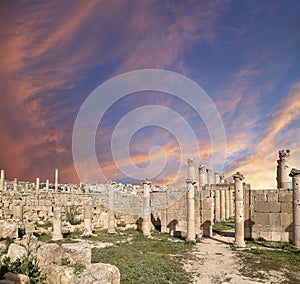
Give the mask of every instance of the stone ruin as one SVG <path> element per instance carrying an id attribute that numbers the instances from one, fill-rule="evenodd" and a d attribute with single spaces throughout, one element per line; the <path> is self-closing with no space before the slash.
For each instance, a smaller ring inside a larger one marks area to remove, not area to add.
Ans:
<path id="1" fill-rule="evenodd" d="M 58 169 L 55 170 L 54 184 L 50 184 L 48 179 L 43 184 L 38 177 L 35 183 L 21 182 L 16 179 L 9 181 L 5 179 L 5 172 L 1 169 L 0 184 L 0 238 L 18 238 L 18 229 L 22 228 L 27 235 L 31 233 L 40 234 L 52 234 L 52 240 L 59 240 L 63 238 L 63 233 L 78 230 L 83 230 L 85 235 L 92 235 L 94 230 L 105 229 L 110 233 L 114 233 L 117 228 L 137 228 L 146 236 L 150 236 L 153 229 L 157 229 L 164 233 L 185 237 L 188 241 L 203 236 L 212 237 L 212 226 L 214 222 L 224 221 L 235 216 L 235 246 L 244 247 L 246 238 L 263 238 L 270 241 L 292 242 L 296 248 L 300 248 L 300 170 L 290 169 L 288 164 L 290 155 L 290 150 L 280 150 L 277 162 L 277 189 L 251 189 L 251 185 L 243 182 L 244 176 L 238 172 L 233 175 L 233 180 L 229 182 L 224 179 L 224 175 L 215 172 L 201 164 L 197 168 L 194 159 L 187 160 L 188 170 L 185 187 L 156 187 L 151 185 L 151 181 L 146 179 L 142 182 L 142 186 L 122 185 L 114 182 L 98 185 L 90 185 L 81 183 L 77 185 L 67 184 L 58 184 Z M 47 228 L 39 226 L 51 221 L 51 226 Z M 114 272 L 111 279 L 119 279 L 118 272 Z M 118 280 L 106 280 L 117 284 Z M 292 188 L 290 188 L 290 181 L 292 177 Z M 64 283 L 57 280 L 52 283 Z M 60 253 L 64 254 L 64 247 Z M 198 174 L 196 179 L 196 169 Z M 70 218 L 73 209 L 73 214 Z"/>

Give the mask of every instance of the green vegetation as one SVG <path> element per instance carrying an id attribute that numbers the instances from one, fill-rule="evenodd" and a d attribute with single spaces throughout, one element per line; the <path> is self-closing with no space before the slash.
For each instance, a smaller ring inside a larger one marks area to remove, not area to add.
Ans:
<path id="1" fill-rule="evenodd" d="M 193 244 L 171 237 L 166 234 L 160 234 L 153 231 L 153 238 L 149 239 L 144 237 L 139 233 L 135 231 L 132 231 L 124 233 L 131 237 L 129 242 L 120 242 L 114 246 L 102 249 L 92 248 L 92 263 L 100 262 L 109 263 L 118 267 L 121 274 L 121 283 L 143 283 L 147 284 L 156 283 L 188 283 L 189 279 L 182 266 L 174 255 L 177 254 L 182 254 L 192 248 Z"/>
<path id="2" fill-rule="evenodd" d="M 84 267 L 86 266 L 80 263 L 76 262 L 76 263 L 71 266 L 75 269 L 73 271 L 75 275 L 78 275 L 82 273 L 86 267 Z"/>
<path id="3" fill-rule="evenodd" d="M 77 225 L 81 223 L 81 220 L 77 220 L 77 216 L 79 215 L 79 206 L 71 205 L 73 206 L 69 206 L 67 207 L 66 216 L 66 221 L 67 221 L 72 225 Z"/>
<path id="4" fill-rule="evenodd" d="M 232 218 L 225 221 L 217 222 L 213 225 L 213 233 L 216 234 L 214 233 L 220 234 L 225 231 L 234 229 L 235 227 L 235 220 Z"/>
<path id="5" fill-rule="evenodd" d="M 243 250 L 237 251 L 237 255 L 243 260 L 243 265 L 240 271 L 244 275 L 249 277 L 253 277 L 266 278 L 266 272 L 272 271 L 279 271 L 283 272 L 287 280 L 282 282 L 291 284 L 294 283 L 300 283 L 300 250 L 294 248 L 291 244 L 287 243 L 277 242 L 268 242 L 264 240 L 259 241 L 247 242 L 248 246 L 252 246 L 253 247 Z"/>
<path id="6" fill-rule="evenodd" d="M 26 251 L 26 255 L 25 256 L 22 260 L 18 259 L 14 261 L 11 261 L 9 257 L 5 257 L 2 262 L 1 264 L 0 275 L 0 279 L 3 279 L 4 274 L 7 272 L 11 272 L 15 273 L 22 274 L 29 276 L 30 280 L 31 283 L 35 283 L 40 284 L 45 283 L 46 276 L 42 274 L 38 266 L 38 263 L 36 258 L 32 256 L 32 235 L 30 235 L 27 242 L 25 247 Z"/>
<path id="7" fill-rule="evenodd" d="M 37 221 L 36 223 L 35 221 L 35 226 L 38 227 L 43 228 L 47 228 L 52 227 L 52 222 L 48 221 L 43 223 L 41 223 Z"/>

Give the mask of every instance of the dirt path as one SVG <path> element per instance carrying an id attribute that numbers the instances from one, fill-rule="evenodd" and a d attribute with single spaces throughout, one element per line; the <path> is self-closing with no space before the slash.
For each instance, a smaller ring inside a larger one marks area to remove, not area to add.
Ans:
<path id="1" fill-rule="evenodd" d="M 189 256 L 184 266 L 185 270 L 192 275 L 193 280 L 192 283 L 196 284 L 223 283 L 221 284 L 230 283 L 238 284 L 273 283 L 281 283 L 280 279 L 282 279 L 278 272 L 268 273 L 269 280 L 255 279 L 250 279 L 242 276 L 238 271 L 239 259 L 234 254 L 229 245 L 233 242 L 233 237 L 227 237 L 216 235 L 212 238 L 204 238 L 201 242 L 196 244 L 195 247 Z"/>

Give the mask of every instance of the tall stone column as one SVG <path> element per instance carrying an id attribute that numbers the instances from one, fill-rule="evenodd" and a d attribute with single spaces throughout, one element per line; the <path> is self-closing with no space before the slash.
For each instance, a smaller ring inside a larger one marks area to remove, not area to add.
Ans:
<path id="1" fill-rule="evenodd" d="M 234 206 L 234 197 L 233 199 L 234 194 L 233 196 L 234 188 L 231 186 L 229 186 L 229 201 L 230 213 L 230 217 L 234 216 L 235 209 Z"/>
<path id="2" fill-rule="evenodd" d="M 187 186 L 187 239 L 190 240 L 195 240 L 195 195 L 194 186 L 196 182 L 195 181 L 195 161 L 192 159 L 188 159 L 187 164 L 188 162 L 188 179 L 186 180 Z"/>
<path id="3" fill-rule="evenodd" d="M 3 170 L 1 170 L 0 177 L 0 190 L 4 190 L 5 175 L 5 171 Z"/>
<path id="4" fill-rule="evenodd" d="M 219 184 L 220 182 L 220 173 L 219 172 L 215 172 L 214 175 L 214 182 L 215 184 Z"/>
<path id="5" fill-rule="evenodd" d="M 225 197 L 225 191 L 226 190 L 222 189 L 220 191 L 220 200 L 221 206 L 220 204 L 221 209 L 220 207 L 221 215 L 221 221 L 225 221 L 226 218 L 225 217 L 226 207 L 225 209 L 226 204 Z"/>
<path id="6" fill-rule="evenodd" d="M 200 190 L 204 187 L 206 183 L 205 178 L 205 167 L 204 165 L 200 165 L 198 166 L 199 178 L 199 190 Z"/>
<path id="7" fill-rule="evenodd" d="M 92 230 L 92 205 L 88 204 L 87 203 L 84 207 L 84 235 L 87 236 L 91 236 L 93 235 Z"/>
<path id="8" fill-rule="evenodd" d="M 56 241 L 59 240 L 63 239 L 62 230 L 61 213 L 61 208 L 59 207 L 54 207 L 53 210 L 54 215 L 53 220 L 53 233 L 52 240 Z"/>
<path id="9" fill-rule="evenodd" d="M 142 231 L 144 236 L 150 236 L 151 226 L 151 217 L 150 198 L 150 189 L 151 181 L 147 179 L 143 180 L 143 214 Z"/>
<path id="10" fill-rule="evenodd" d="M 225 190 L 225 218 L 227 221 L 230 217 L 230 195 L 229 188 Z"/>
<path id="11" fill-rule="evenodd" d="M 114 207 L 115 201 L 115 182 L 110 182 L 108 185 L 108 233 L 115 233 L 115 205 Z"/>
<path id="12" fill-rule="evenodd" d="M 201 237 L 201 229 L 200 206 L 200 191 L 198 186 L 194 186 L 194 200 L 195 220 L 195 234 L 197 237 Z"/>
<path id="13" fill-rule="evenodd" d="M 206 167 L 207 177 L 207 184 L 209 185 L 213 184 L 212 171 L 211 169 L 207 168 Z"/>
<path id="14" fill-rule="evenodd" d="M 89 183 L 85 184 L 85 192 L 86 194 L 90 192 L 89 188 L 89 184 L 87 184 Z"/>
<path id="15" fill-rule="evenodd" d="M 216 222 L 220 222 L 221 220 L 221 216 L 220 203 L 221 205 L 220 196 L 220 191 L 219 189 L 215 189 L 215 220 Z"/>
<path id="16" fill-rule="evenodd" d="M 13 190 L 16 191 L 18 190 L 18 179 L 16 178 L 14 178 L 13 186 Z"/>
<path id="17" fill-rule="evenodd" d="M 290 177 L 292 177 L 293 191 L 293 243 L 296 248 L 300 248 L 300 170 L 296 169 L 293 168 L 290 173 Z"/>
<path id="18" fill-rule="evenodd" d="M 58 192 L 58 169 L 55 169 L 55 186 L 54 191 L 57 192 Z"/>
<path id="19" fill-rule="evenodd" d="M 47 179 L 46 182 L 46 192 L 49 192 L 49 179 Z"/>
<path id="20" fill-rule="evenodd" d="M 40 180 L 38 176 L 36 179 L 35 189 L 37 193 L 38 191 L 39 193 L 40 184 Z"/>
<path id="21" fill-rule="evenodd" d="M 168 197 L 169 199 L 168 188 L 165 193 L 166 193 L 165 196 L 165 207 L 161 212 L 161 232 L 163 233 L 167 233 L 168 231 L 167 225 L 168 213 Z"/>
<path id="22" fill-rule="evenodd" d="M 233 175 L 233 176 L 235 183 L 235 245 L 238 247 L 245 247 L 244 234 L 244 193 L 242 180 L 244 179 L 243 175 L 241 173 L 237 172 L 237 173 Z"/>
<path id="23" fill-rule="evenodd" d="M 280 188 L 285 189 L 290 188 L 290 179 L 289 177 L 290 169 L 288 164 L 290 155 L 290 150 L 280 150 L 279 153 L 279 160 L 277 160 L 277 187 Z"/>

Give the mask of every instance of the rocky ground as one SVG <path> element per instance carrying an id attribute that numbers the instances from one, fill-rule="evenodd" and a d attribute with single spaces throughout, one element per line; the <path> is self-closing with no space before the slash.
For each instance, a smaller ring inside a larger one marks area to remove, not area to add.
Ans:
<path id="1" fill-rule="evenodd" d="M 184 267 L 187 272 L 192 275 L 192 283 L 196 284 L 223 283 L 221 284 L 230 283 L 238 284 L 273 283 L 282 283 L 285 278 L 279 271 L 271 271 L 265 275 L 265 279 L 252 279 L 242 276 L 238 269 L 241 267 L 241 260 L 239 260 L 230 246 L 233 242 L 234 238 L 230 236 L 215 235 L 214 237 L 201 240 L 201 242 L 196 244 L 193 250 L 186 259 L 188 259 L 185 263 Z"/>

